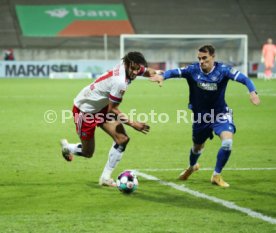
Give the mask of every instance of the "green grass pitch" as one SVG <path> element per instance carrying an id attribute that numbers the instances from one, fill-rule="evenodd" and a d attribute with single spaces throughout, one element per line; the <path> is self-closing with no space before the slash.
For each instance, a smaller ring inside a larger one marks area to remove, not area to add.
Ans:
<path id="1" fill-rule="evenodd" d="M 71 164 L 62 159 L 59 144 L 59 139 L 66 137 L 70 142 L 78 142 L 72 118 L 62 122 L 62 110 L 71 110 L 73 97 L 92 80 L 7 79 L 0 79 L 1 154 L 0 159 L 0 232 L 36 233 L 55 232 L 73 233 L 94 232 L 98 233 L 109 232 L 115 233 L 128 232 L 147 233 L 180 232 L 208 233 L 225 232 L 248 232 L 253 233 L 276 232 L 276 225 L 223 206 L 164 185 L 158 182 L 140 177 L 138 190 L 130 195 L 124 195 L 115 188 L 98 187 L 98 179 L 105 164 L 112 140 L 98 128 L 96 132 L 96 150 L 93 159 L 75 158 Z M 124 169 L 135 169 L 176 185 L 184 185 L 188 188 L 223 200 L 232 202 L 241 207 L 250 209 L 275 220 L 276 216 L 276 159 L 275 155 L 276 127 L 275 121 L 276 111 L 276 81 L 254 80 L 262 102 L 257 108 L 250 103 L 246 87 L 235 82 L 230 82 L 226 93 L 228 105 L 234 109 L 234 119 L 237 129 L 234 139 L 233 150 L 230 160 L 226 167 L 233 169 L 223 171 L 224 179 L 232 186 L 226 190 L 209 184 L 212 171 L 206 168 L 213 168 L 220 142 L 217 137 L 212 141 L 207 141 L 204 152 L 199 161 L 203 169 L 192 175 L 190 179 L 184 183 L 177 179 L 180 169 L 185 168 L 188 162 L 188 153 L 191 146 L 191 122 L 177 122 L 177 110 L 187 110 L 188 90 L 186 80 L 167 80 L 162 88 L 144 79 L 131 83 L 120 109 L 127 113 L 132 109 L 136 109 L 138 113 L 150 113 L 151 109 L 156 113 L 168 114 L 170 120 L 166 123 L 150 123 L 151 131 L 148 135 L 144 135 L 126 126 L 127 131 L 131 139 L 127 149 L 121 162 L 114 172 L 114 178 Z M 47 110 L 54 110 L 57 114 L 57 120 L 52 123 L 45 123 L 44 115 Z M 271 170 L 237 170 L 240 168 L 274 168 Z"/>

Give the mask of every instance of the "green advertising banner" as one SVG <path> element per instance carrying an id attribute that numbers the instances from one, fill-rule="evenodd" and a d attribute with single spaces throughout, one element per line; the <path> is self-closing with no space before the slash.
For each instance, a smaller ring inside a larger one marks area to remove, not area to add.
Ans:
<path id="1" fill-rule="evenodd" d="M 119 35 L 122 33 L 134 33 L 123 5 L 121 4 L 104 4 L 100 5 L 96 4 L 91 5 L 38 5 L 16 5 L 16 12 L 18 17 L 22 32 L 24 36 L 41 37 L 72 36 L 86 36 L 101 35 L 105 34 L 110 35 Z"/>

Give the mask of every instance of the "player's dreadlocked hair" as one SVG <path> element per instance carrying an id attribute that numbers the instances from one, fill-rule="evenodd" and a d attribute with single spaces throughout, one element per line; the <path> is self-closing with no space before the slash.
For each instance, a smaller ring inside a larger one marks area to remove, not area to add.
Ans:
<path id="1" fill-rule="evenodd" d="M 200 52 L 209 53 L 211 56 L 215 54 L 215 50 L 214 46 L 210 45 L 204 45 L 197 50 Z"/>
<path id="2" fill-rule="evenodd" d="M 143 54 L 139 52 L 135 51 L 134 52 L 130 52 L 125 55 L 122 59 L 125 64 L 129 66 L 132 62 L 138 64 L 140 64 L 146 67 L 148 66 L 147 62 Z"/>

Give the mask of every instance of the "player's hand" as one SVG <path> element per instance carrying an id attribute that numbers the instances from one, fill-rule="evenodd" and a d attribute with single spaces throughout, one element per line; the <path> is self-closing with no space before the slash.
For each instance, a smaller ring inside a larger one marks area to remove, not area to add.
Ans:
<path id="1" fill-rule="evenodd" d="M 162 75 L 164 74 L 164 71 L 162 70 L 155 70 L 155 74 Z"/>
<path id="2" fill-rule="evenodd" d="M 250 93 L 250 99 L 251 103 L 255 105 L 259 105 L 260 103 L 260 99 L 258 95 L 257 95 L 255 91 L 251 92 Z"/>
<path id="3" fill-rule="evenodd" d="M 161 88 L 162 84 L 163 86 L 164 77 L 159 73 L 157 73 L 149 77 L 150 81 L 155 82 L 157 82 Z"/>
<path id="4" fill-rule="evenodd" d="M 150 128 L 150 126 L 145 123 L 141 122 L 132 122 L 131 126 L 136 130 L 145 134 L 147 134 L 149 132 Z"/>

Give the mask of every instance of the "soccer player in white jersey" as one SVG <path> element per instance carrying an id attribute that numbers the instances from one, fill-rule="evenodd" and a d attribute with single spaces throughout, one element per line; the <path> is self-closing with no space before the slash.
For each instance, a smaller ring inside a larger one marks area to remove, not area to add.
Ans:
<path id="1" fill-rule="evenodd" d="M 124 114 L 118 108 L 122 100 L 124 93 L 131 82 L 138 76 L 142 76 L 149 77 L 155 74 L 155 70 L 147 67 L 147 62 L 143 55 L 139 52 L 130 52 L 122 58 L 121 63 L 117 65 L 114 69 L 105 73 L 99 77 L 91 84 L 82 89 L 74 100 L 73 113 L 77 133 L 80 137 L 81 143 L 71 144 L 65 139 L 61 139 L 62 155 L 66 161 L 72 161 L 74 155 L 89 158 L 93 156 L 95 145 L 94 133 L 97 126 L 101 127 L 105 132 L 113 138 L 114 142 L 109 152 L 108 159 L 99 180 L 99 185 L 112 186 L 117 186 L 111 176 L 114 169 L 121 159 L 123 154 L 130 139 L 129 138 L 122 123 L 130 126 L 136 130 L 145 134 L 149 132 L 150 128 L 146 123 L 132 121 Z"/>

